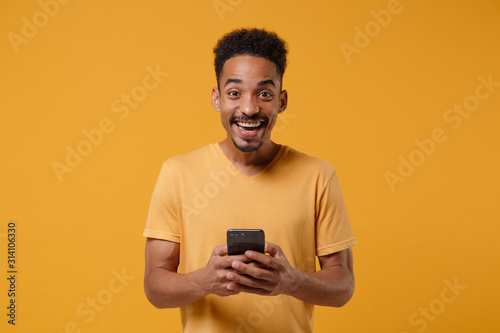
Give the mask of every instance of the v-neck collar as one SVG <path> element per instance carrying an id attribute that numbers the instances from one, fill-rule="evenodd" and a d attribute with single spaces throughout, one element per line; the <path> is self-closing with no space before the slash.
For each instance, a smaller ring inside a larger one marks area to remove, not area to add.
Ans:
<path id="1" fill-rule="evenodd" d="M 251 182 L 256 180 L 260 178 L 266 174 L 276 163 L 281 157 L 286 149 L 286 145 L 281 145 L 280 149 L 270 163 L 262 170 L 258 173 L 252 176 L 248 176 L 244 174 L 239 170 L 233 164 L 224 153 L 220 147 L 219 143 L 215 143 L 211 145 L 216 151 L 219 156 L 221 157 L 224 162 L 231 170 L 234 174 L 243 180 L 247 182 Z"/>

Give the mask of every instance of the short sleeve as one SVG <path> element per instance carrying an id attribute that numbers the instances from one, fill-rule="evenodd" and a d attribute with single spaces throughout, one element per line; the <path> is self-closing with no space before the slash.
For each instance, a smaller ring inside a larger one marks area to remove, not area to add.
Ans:
<path id="1" fill-rule="evenodd" d="M 357 244 L 351 228 L 342 194 L 340 188 L 335 169 L 317 200 L 316 209 L 316 252 L 317 256 L 321 256 L 337 252 L 351 247 Z"/>
<path id="2" fill-rule="evenodd" d="M 176 195 L 175 186 L 175 182 L 173 182 L 168 163 L 167 160 L 163 165 L 156 183 L 151 200 L 149 211 L 143 236 L 153 238 L 162 239 L 179 243 L 180 241 L 179 212 Z"/>

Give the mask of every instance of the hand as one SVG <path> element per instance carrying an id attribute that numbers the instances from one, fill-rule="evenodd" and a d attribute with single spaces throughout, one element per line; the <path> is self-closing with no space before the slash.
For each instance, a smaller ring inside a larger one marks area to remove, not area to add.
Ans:
<path id="1" fill-rule="evenodd" d="M 216 247 L 215 247 L 206 266 L 200 270 L 197 283 L 201 287 L 205 294 L 215 294 L 219 296 L 224 296 L 235 295 L 240 292 L 227 287 L 234 283 L 226 278 L 228 274 L 236 271 L 232 267 L 232 263 L 236 261 L 243 263 L 247 263 L 251 261 L 246 255 L 239 255 L 227 256 L 227 245 L 221 245 Z"/>
<path id="2" fill-rule="evenodd" d="M 226 280 L 235 282 L 227 284 L 227 288 L 234 292 L 243 292 L 252 293 L 260 295 L 267 295 L 292 294 L 297 287 L 298 275 L 297 270 L 290 265 L 281 248 L 277 245 L 266 242 L 265 251 L 268 255 L 253 251 L 246 251 L 245 254 L 247 261 L 241 260 L 233 260 L 231 266 L 234 270 L 226 273 Z"/>

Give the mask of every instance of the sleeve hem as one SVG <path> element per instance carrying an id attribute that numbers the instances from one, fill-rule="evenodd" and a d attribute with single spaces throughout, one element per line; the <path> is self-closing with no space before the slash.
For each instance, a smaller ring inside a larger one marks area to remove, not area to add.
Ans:
<path id="1" fill-rule="evenodd" d="M 357 244 L 357 243 L 354 237 L 352 238 L 342 242 L 322 247 L 317 249 L 316 251 L 316 255 L 318 256 L 322 256 L 341 251 L 352 247 Z"/>
<path id="2" fill-rule="evenodd" d="M 180 236 L 166 232 L 148 229 L 145 229 L 143 236 L 145 237 L 161 239 L 174 242 L 176 243 L 180 243 Z"/>

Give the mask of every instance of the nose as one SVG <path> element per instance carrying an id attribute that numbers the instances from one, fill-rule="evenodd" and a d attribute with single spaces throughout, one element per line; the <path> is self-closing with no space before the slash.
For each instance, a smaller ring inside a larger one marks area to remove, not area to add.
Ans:
<path id="1" fill-rule="evenodd" d="M 260 108 L 257 102 L 253 97 L 254 96 L 246 96 L 241 100 L 240 109 L 241 112 L 248 116 L 252 116 L 260 111 Z"/>

